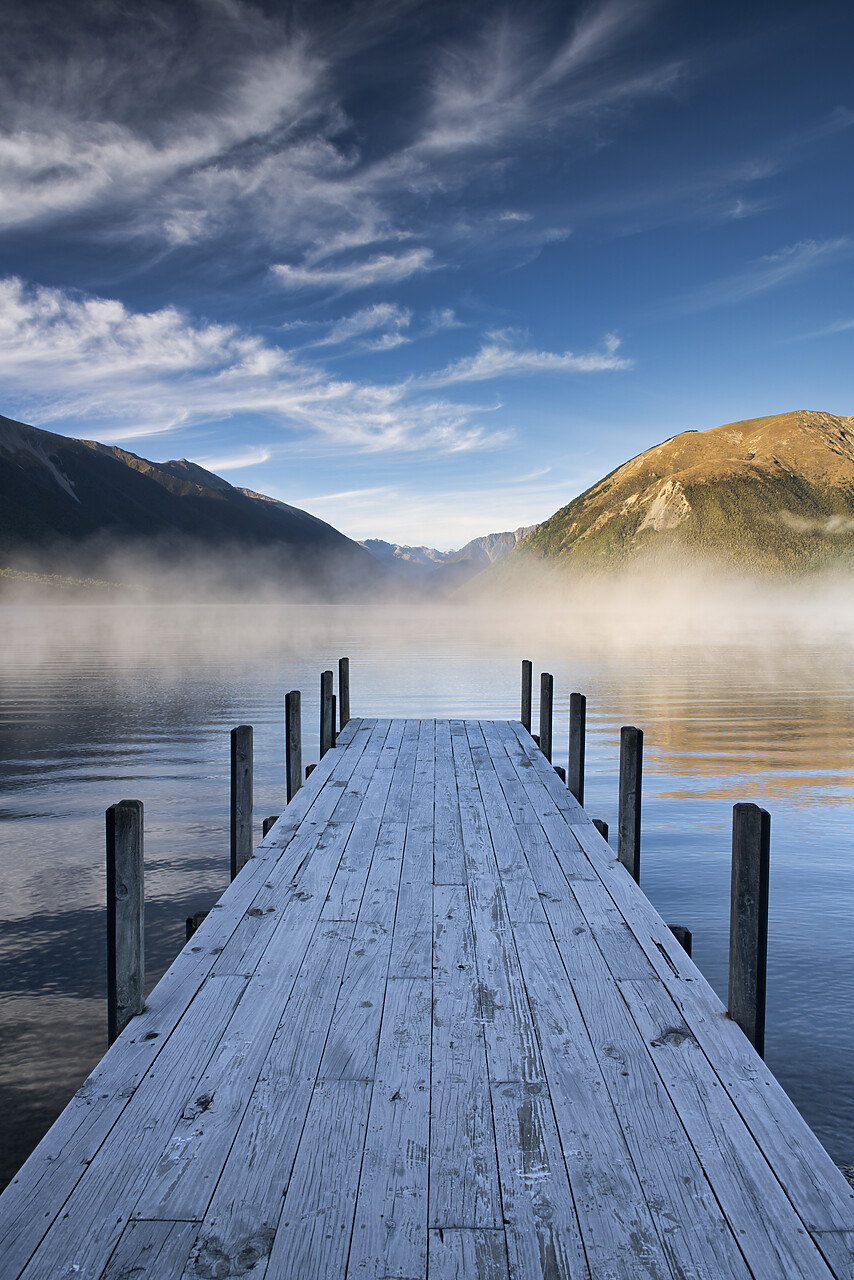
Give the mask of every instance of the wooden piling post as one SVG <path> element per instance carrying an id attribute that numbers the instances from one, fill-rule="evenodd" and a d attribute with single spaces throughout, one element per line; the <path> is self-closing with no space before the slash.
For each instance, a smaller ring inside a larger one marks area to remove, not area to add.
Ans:
<path id="1" fill-rule="evenodd" d="M 552 753 L 553 695 L 553 676 L 548 673 L 541 673 L 539 719 L 539 746 L 547 760 L 551 761 Z"/>
<path id="2" fill-rule="evenodd" d="M 329 670 L 321 673 L 320 698 L 320 745 L 319 752 L 321 760 L 333 744 L 333 672 Z"/>
<path id="3" fill-rule="evenodd" d="M 738 803 L 733 809 L 732 865 L 728 1008 L 729 1016 L 739 1025 L 760 1055 L 764 1055 L 768 906 L 770 850 L 770 814 L 753 803 Z"/>
<path id="4" fill-rule="evenodd" d="M 264 818 L 262 822 L 262 839 L 266 837 L 269 832 L 278 820 L 280 814 L 273 814 Z"/>
<path id="5" fill-rule="evenodd" d="M 285 695 L 285 738 L 286 760 L 286 789 L 287 801 L 289 804 L 302 784 L 301 721 L 301 691 L 293 690 Z"/>
<path id="6" fill-rule="evenodd" d="M 131 799 L 121 801 L 106 810 L 107 928 L 107 948 L 108 1041 L 111 1045 L 133 1016 L 139 1014 L 144 1006 L 144 887 L 143 802 Z"/>
<path id="7" fill-rule="evenodd" d="M 580 805 L 584 805 L 585 736 L 586 738 L 586 697 L 578 693 L 570 693 L 569 735 L 568 788 Z"/>
<path id="8" fill-rule="evenodd" d="M 350 718 L 350 705 L 349 658 L 343 656 L 339 661 L 338 700 L 339 722 L 340 731 L 344 729 Z"/>
<path id="9" fill-rule="evenodd" d="M 333 692 L 332 699 L 331 728 L 331 745 L 332 747 L 336 746 L 337 740 L 337 732 L 336 728 L 337 720 L 337 697 Z"/>
<path id="10" fill-rule="evenodd" d="M 643 732 L 632 726 L 622 726 L 621 731 L 619 788 L 618 831 L 618 859 L 628 870 L 636 882 L 640 882 L 641 789 L 642 779 Z"/>
<path id="11" fill-rule="evenodd" d="M 606 821 L 595 817 L 592 821 L 594 826 L 607 843 L 609 837 L 609 826 Z"/>
<path id="12" fill-rule="evenodd" d="M 683 926 L 677 925 L 669 925 L 670 930 L 690 958 L 692 954 L 692 934 L 690 930 Z"/>
<path id="13" fill-rule="evenodd" d="M 241 725 L 231 730 L 231 815 L 230 830 L 231 880 L 235 878 L 252 855 L 253 821 L 253 726 Z"/>
<path id="14" fill-rule="evenodd" d="M 531 730 L 532 695 L 532 661 L 522 660 L 521 710 L 521 723 L 530 734 Z"/>

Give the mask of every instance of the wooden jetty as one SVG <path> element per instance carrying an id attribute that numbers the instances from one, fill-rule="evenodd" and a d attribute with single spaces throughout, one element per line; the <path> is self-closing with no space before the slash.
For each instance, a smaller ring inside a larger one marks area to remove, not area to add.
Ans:
<path id="1" fill-rule="evenodd" d="M 258 1280 L 504 1280 L 731 1280 L 843 1280 L 854 1275 L 854 1193 L 752 1047 L 520 722 L 351 720 L 248 862 L 0 1199 L 0 1274 L 7 1280 L 254 1277 Z"/>

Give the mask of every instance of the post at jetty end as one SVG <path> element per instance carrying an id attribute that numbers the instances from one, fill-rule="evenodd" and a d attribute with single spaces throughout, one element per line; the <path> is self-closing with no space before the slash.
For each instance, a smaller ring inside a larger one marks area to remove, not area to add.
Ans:
<path id="1" fill-rule="evenodd" d="M 144 1003 L 144 891 L 143 802 L 128 798 L 106 809 L 107 929 L 108 1040 L 111 1045 L 130 1020 L 142 1011 Z"/>
<path id="2" fill-rule="evenodd" d="M 540 689 L 539 728 L 538 745 L 547 760 L 551 761 L 552 753 L 553 699 L 553 676 L 548 673 L 542 673 Z"/>
<path id="3" fill-rule="evenodd" d="M 230 833 L 231 879 L 235 878 L 252 855 L 253 815 L 253 726 L 241 725 L 231 730 L 231 816 Z"/>
<path id="4" fill-rule="evenodd" d="M 338 703 L 340 731 L 345 728 L 350 719 L 350 679 L 349 658 L 343 656 L 339 661 Z"/>
<path id="5" fill-rule="evenodd" d="M 333 686 L 333 673 L 330 669 L 321 673 L 320 700 L 320 746 L 319 751 L 321 759 L 333 745 L 334 735 Z"/>
<path id="6" fill-rule="evenodd" d="M 570 696 L 569 741 L 569 752 L 567 782 L 568 788 L 580 805 L 584 805 L 584 782 L 586 719 L 586 696 L 573 692 Z"/>
<path id="7" fill-rule="evenodd" d="M 618 859 L 629 871 L 636 883 L 640 883 L 641 792 L 642 774 L 643 732 L 632 725 L 621 728 L 619 788 L 618 831 Z"/>
<path id="8" fill-rule="evenodd" d="M 289 804 L 302 784 L 301 719 L 301 695 L 299 690 L 293 690 L 285 695 L 285 736 L 286 758 L 286 783 L 287 801 Z"/>
<path id="9" fill-rule="evenodd" d="M 760 1056 L 764 1056 L 768 909 L 770 853 L 770 814 L 753 803 L 739 803 L 733 806 L 732 864 L 728 1002 L 729 1016 L 740 1026 Z"/>
<path id="10" fill-rule="evenodd" d="M 532 693 L 532 675 L 533 669 L 531 661 L 522 660 L 521 710 L 520 718 L 523 726 L 530 734 L 531 731 Z"/>

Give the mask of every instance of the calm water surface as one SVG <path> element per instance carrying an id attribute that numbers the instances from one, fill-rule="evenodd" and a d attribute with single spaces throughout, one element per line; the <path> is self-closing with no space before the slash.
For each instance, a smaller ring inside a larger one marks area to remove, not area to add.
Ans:
<path id="1" fill-rule="evenodd" d="M 544 643 L 542 630 L 515 618 L 512 629 L 480 628 L 464 615 L 423 613 L 393 627 L 370 611 L 197 609 L 191 618 L 175 609 L 44 608 L 0 607 L 0 834 L 0 1186 L 8 1180 L 106 1048 L 104 809 L 123 796 L 145 803 L 147 982 L 151 987 L 183 944 L 185 916 L 214 902 L 228 883 L 229 729 L 240 722 L 255 726 L 257 821 L 283 807 L 282 697 L 290 687 L 303 690 L 304 760 L 317 759 L 317 676 L 345 653 L 351 658 L 352 715 L 518 717 L 519 661 L 526 656 L 556 677 L 556 762 L 566 762 L 569 692 L 588 694 L 587 809 L 615 826 L 620 725 L 633 722 L 645 731 L 642 887 L 667 921 L 692 929 L 696 962 L 721 996 L 726 998 L 731 807 L 738 800 L 754 800 L 772 813 L 772 861 L 766 1058 L 835 1160 L 854 1163 L 854 733 L 854 649 L 832 645 L 634 647 L 631 651 L 588 645 L 567 632 Z"/>

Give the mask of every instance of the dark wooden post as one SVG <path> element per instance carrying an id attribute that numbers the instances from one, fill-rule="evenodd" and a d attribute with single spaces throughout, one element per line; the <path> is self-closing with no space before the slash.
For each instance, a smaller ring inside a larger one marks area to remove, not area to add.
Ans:
<path id="1" fill-rule="evenodd" d="M 690 930 L 683 926 L 675 925 L 670 925 L 669 928 L 676 939 L 690 958 L 692 954 L 692 934 Z"/>
<path id="2" fill-rule="evenodd" d="M 632 726 L 623 726 L 621 730 L 619 788 L 618 831 L 618 858 L 628 870 L 636 882 L 640 882 L 641 789 L 642 773 L 643 732 Z"/>
<path id="3" fill-rule="evenodd" d="M 331 728 L 331 745 L 332 747 L 336 746 L 337 740 L 337 733 L 336 729 L 337 717 L 337 697 L 333 692 L 332 699 Z"/>
<path id="4" fill-rule="evenodd" d="M 521 722 L 524 728 L 530 733 L 531 729 L 532 694 L 532 661 L 522 660 L 521 710 Z"/>
<path id="5" fill-rule="evenodd" d="M 553 676 L 548 673 L 541 673 L 541 682 L 539 716 L 539 746 L 547 760 L 551 761 L 552 751 L 552 736 Z"/>
<path id="6" fill-rule="evenodd" d="M 764 1055 L 768 905 L 770 850 L 770 814 L 753 803 L 738 803 L 733 809 L 732 863 L 728 1011 L 730 1017 L 739 1025 L 760 1055 Z"/>
<path id="7" fill-rule="evenodd" d="M 578 693 L 570 693 L 569 737 L 568 788 L 580 805 L 584 804 L 585 738 L 586 734 L 586 697 Z"/>
<path id="8" fill-rule="evenodd" d="M 230 830 L 231 880 L 235 878 L 252 854 L 253 820 L 253 726 L 241 725 L 231 730 L 231 815 Z"/>
<path id="9" fill-rule="evenodd" d="M 111 1045 L 133 1016 L 141 1012 L 144 1006 L 144 893 L 143 808 L 141 800 L 121 800 L 106 810 L 107 930 L 107 948 L 108 1041 Z"/>
<path id="10" fill-rule="evenodd" d="M 285 695 L 285 736 L 286 758 L 286 781 L 287 801 L 289 804 L 302 784 L 301 723 L 301 691 L 293 690 Z"/>
<path id="11" fill-rule="evenodd" d="M 344 729 L 350 718 L 349 658 L 345 657 L 339 659 L 338 703 L 340 731 Z"/>
<path id="12" fill-rule="evenodd" d="M 333 672 L 329 670 L 321 673 L 320 700 L 320 748 L 319 752 L 321 760 L 333 744 Z"/>
<path id="13" fill-rule="evenodd" d="M 609 836 L 609 827 L 606 821 L 595 817 L 592 821 L 594 826 L 600 834 L 605 840 L 607 843 Z"/>
<path id="14" fill-rule="evenodd" d="M 269 832 L 278 820 L 280 815 L 274 814 L 264 818 L 262 822 L 262 839 L 266 837 Z"/>

